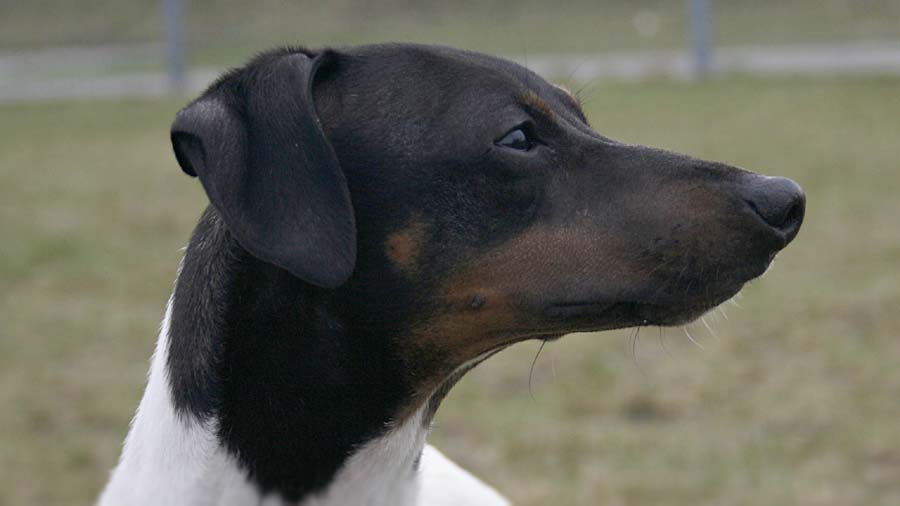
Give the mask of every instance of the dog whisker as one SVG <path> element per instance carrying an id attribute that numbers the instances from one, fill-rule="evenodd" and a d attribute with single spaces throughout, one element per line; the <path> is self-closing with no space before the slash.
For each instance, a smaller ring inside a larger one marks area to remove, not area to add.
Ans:
<path id="1" fill-rule="evenodd" d="M 718 336 L 707 321 L 704 316 L 701 316 L 700 320 L 706 328 L 710 335 L 714 337 L 714 338 L 718 340 L 719 338 Z"/>
<path id="2" fill-rule="evenodd" d="M 542 340 L 540 346 L 533 359 L 530 368 L 528 382 L 528 386 L 529 394 L 532 400 L 536 402 L 536 399 L 533 394 L 532 385 L 532 381 L 534 369 L 537 360 L 543 350 L 547 342 L 548 341 Z"/>
<path id="3" fill-rule="evenodd" d="M 584 106 L 596 97 L 602 88 L 600 85 L 600 81 L 595 79 L 587 81 L 574 92 L 576 97 L 581 105 Z M 576 80 L 577 76 L 575 76 Z"/>
<path id="4" fill-rule="evenodd" d="M 572 69 L 568 74 L 564 82 L 571 83 L 575 82 L 575 79 L 578 72 L 587 61 L 586 59 L 585 59 L 578 62 Z M 573 93 L 577 101 L 579 98 L 577 93 Z"/>
<path id="5" fill-rule="evenodd" d="M 705 351 L 707 350 L 699 343 L 699 342 L 695 340 L 689 331 L 687 327 L 688 326 L 682 326 L 682 329 L 685 334 L 692 343 L 697 346 L 700 350 Z"/>
<path id="6" fill-rule="evenodd" d="M 637 359 L 636 350 L 640 332 L 641 326 L 633 327 L 633 330 L 630 335 L 631 353 L 633 359 L 637 365 Z"/>
<path id="7" fill-rule="evenodd" d="M 673 356 L 665 341 L 665 328 L 661 326 L 658 327 L 659 333 L 658 339 L 661 346 L 665 352 L 669 357 Z"/>
<path id="8" fill-rule="evenodd" d="M 716 310 L 717 312 L 722 315 L 725 320 L 728 320 L 728 316 L 726 312 L 724 310 L 721 305 L 716 308 Z"/>
<path id="9" fill-rule="evenodd" d="M 639 362 L 638 357 L 636 351 L 640 333 L 642 326 L 635 326 L 633 331 L 630 335 L 631 347 L 631 352 L 633 361 L 636 367 L 641 373 L 642 375 L 646 376 L 646 371 L 644 370 Z"/>

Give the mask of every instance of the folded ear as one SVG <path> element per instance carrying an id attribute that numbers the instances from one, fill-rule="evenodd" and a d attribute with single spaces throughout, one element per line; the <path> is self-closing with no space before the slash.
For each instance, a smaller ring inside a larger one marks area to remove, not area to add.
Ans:
<path id="1" fill-rule="evenodd" d="M 177 160 L 187 174 L 199 177 L 210 200 L 239 244 L 260 259 L 284 268 L 305 281 L 324 288 L 337 288 L 352 275 L 356 256 L 356 233 L 353 210 L 346 182 L 333 149 L 323 131 L 313 103 L 313 88 L 316 72 L 332 54 L 324 53 L 312 59 L 304 54 L 264 55 L 243 69 L 231 73 L 212 86 L 204 95 L 178 113 L 171 129 L 171 139 Z"/>

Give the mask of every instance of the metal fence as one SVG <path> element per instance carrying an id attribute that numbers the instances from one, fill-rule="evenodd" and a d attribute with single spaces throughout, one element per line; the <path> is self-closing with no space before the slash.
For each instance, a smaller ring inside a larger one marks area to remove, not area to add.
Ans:
<path id="1" fill-rule="evenodd" d="M 590 30 L 590 18 L 613 17 L 593 33 L 583 33 L 567 46 L 539 41 L 521 51 L 482 46 L 482 40 L 471 42 L 470 48 L 505 54 L 550 77 L 568 76 L 574 80 L 587 81 L 600 78 L 635 79 L 654 77 L 699 80 L 734 72 L 758 75 L 799 74 L 900 74 L 900 3 L 895 0 L 875 0 L 865 3 L 882 9 L 858 13 L 861 4 L 848 0 L 808 1 L 780 3 L 767 0 L 753 3 L 759 12 L 747 10 L 746 4 L 732 0 L 682 0 L 676 4 L 663 2 L 612 0 L 593 2 L 582 0 L 578 9 L 561 13 L 527 1 L 516 5 L 516 9 L 545 9 L 520 18 L 520 25 L 545 15 L 582 23 L 571 30 Z M 241 0 L 156 0 L 158 16 L 149 11 L 117 13 L 110 19 L 142 17 L 142 24 L 150 26 L 157 42 L 112 40 L 85 46 L 0 49 L 0 100 L 40 100 L 71 97 L 188 94 L 204 87 L 228 64 L 237 63 L 250 52 L 285 40 L 291 20 L 305 21 L 304 32 L 315 26 L 297 2 L 253 3 L 253 12 L 247 12 L 248 21 L 238 18 L 252 3 Z M 432 40 L 431 35 L 418 28 L 439 16 L 404 0 L 392 0 L 394 11 L 371 13 L 383 7 L 358 0 L 339 0 L 344 9 L 334 9 L 332 24 L 307 35 L 307 40 L 327 39 L 323 42 L 351 43 L 390 38 Z M 773 44 L 744 43 L 738 32 L 758 30 L 766 43 L 769 26 L 781 22 L 785 32 L 799 32 L 799 22 L 819 14 L 829 5 L 845 9 L 819 21 L 840 36 L 822 39 L 816 26 L 805 28 L 812 42 L 775 40 Z M 484 35 L 483 42 L 525 37 L 507 27 L 514 37 L 504 37 L 504 27 L 486 23 L 456 36 L 452 28 L 466 28 L 461 23 L 434 37 L 437 42 L 455 44 L 476 33 L 497 32 L 493 40 Z M 634 37 L 611 38 L 606 32 L 633 24 Z M 418 12 L 419 17 L 398 28 L 388 22 L 402 14 Z M 222 39 L 222 33 L 251 33 L 250 42 L 237 43 Z M 286 9 L 277 31 L 251 18 L 264 13 L 270 24 Z M 666 37 L 652 44 L 645 44 L 645 38 L 666 30 Z M 451 9 L 439 13 L 448 18 L 458 18 L 461 11 Z M 383 25 L 383 31 L 357 35 L 359 31 Z M 229 19 L 221 20 L 221 11 L 234 12 Z M 553 35 L 567 34 L 557 26 Z M 851 23 L 844 23 L 841 16 L 850 16 Z M 844 37 L 850 25 L 853 37 Z M 527 26 L 529 40 L 534 27 Z M 594 44 L 592 37 L 605 37 Z M 458 8 L 470 5 L 460 0 Z M 715 39 L 726 39 L 717 46 Z"/>

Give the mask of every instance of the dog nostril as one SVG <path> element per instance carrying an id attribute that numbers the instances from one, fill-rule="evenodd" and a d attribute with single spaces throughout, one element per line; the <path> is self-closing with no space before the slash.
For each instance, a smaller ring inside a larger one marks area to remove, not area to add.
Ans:
<path id="1" fill-rule="evenodd" d="M 798 226 L 802 221 L 805 205 L 805 198 L 802 194 L 797 198 L 796 198 L 783 218 L 778 226 L 779 229 L 786 230 Z"/>
<path id="2" fill-rule="evenodd" d="M 805 211 L 805 196 L 803 191 L 797 183 L 787 178 L 777 178 L 761 177 L 746 188 L 745 200 L 750 208 L 769 225 L 784 234 L 787 242 L 793 239 L 799 230 Z"/>

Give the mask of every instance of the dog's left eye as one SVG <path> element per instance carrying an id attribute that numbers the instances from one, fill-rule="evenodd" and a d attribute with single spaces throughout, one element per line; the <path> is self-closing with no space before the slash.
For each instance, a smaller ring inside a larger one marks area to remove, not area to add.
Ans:
<path id="1" fill-rule="evenodd" d="M 496 145 L 507 148 L 523 151 L 528 151 L 532 149 L 535 143 L 523 127 L 517 127 L 495 142 Z"/>

